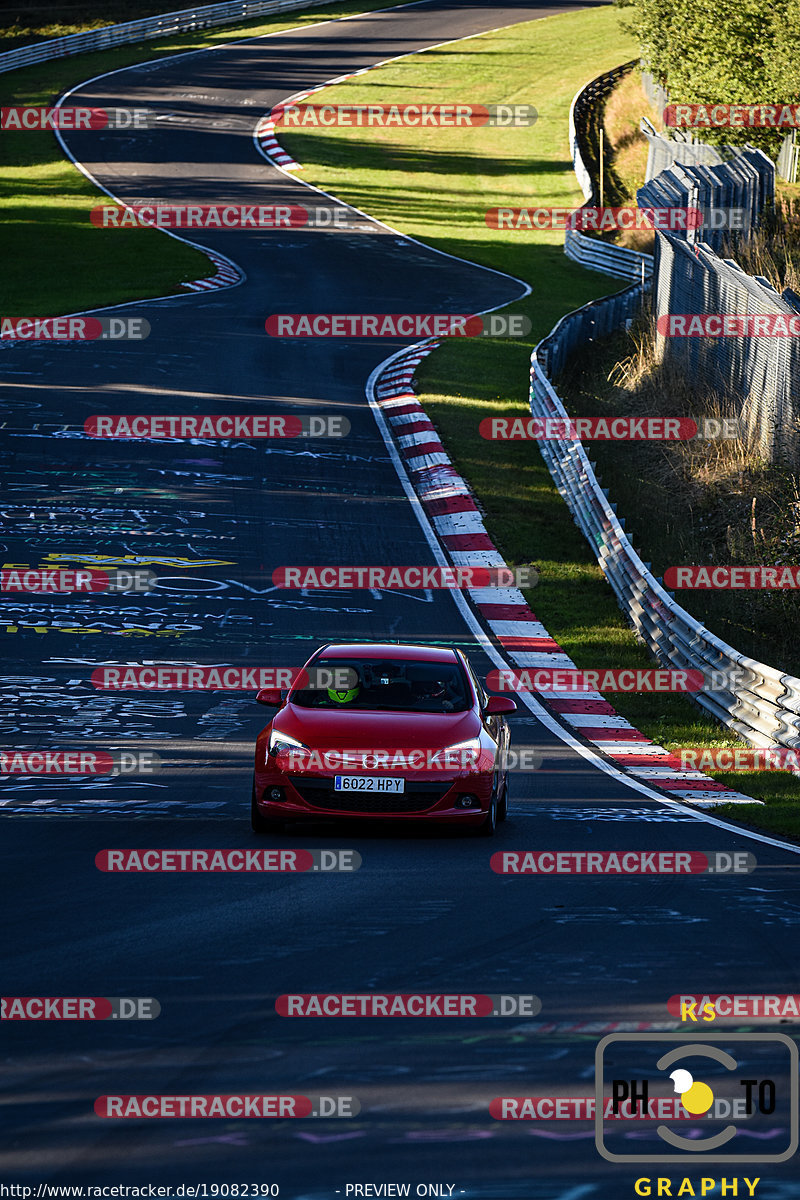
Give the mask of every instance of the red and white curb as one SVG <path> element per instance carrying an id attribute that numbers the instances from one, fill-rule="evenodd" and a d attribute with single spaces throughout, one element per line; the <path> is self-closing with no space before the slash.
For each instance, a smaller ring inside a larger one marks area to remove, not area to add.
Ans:
<path id="1" fill-rule="evenodd" d="M 261 118 L 256 127 L 254 137 L 256 144 L 267 159 L 287 171 L 304 170 L 303 165 L 296 162 L 280 144 L 275 133 L 275 122 L 272 115 L 277 108 L 282 108 L 288 105 L 297 104 L 314 94 L 359 75 L 364 74 L 383 64 L 379 63 L 327 81 L 310 89 L 295 93 L 270 110 L 269 114 Z"/>
<path id="2" fill-rule="evenodd" d="M 262 118 L 257 124 L 254 136 L 257 144 L 267 159 L 277 165 L 289 171 L 303 169 L 302 165 L 295 162 L 292 158 L 280 145 L 275 134 L 275 124 L 271 115 Z"/>
<path id="3" fill-rule="evenodd" d="M 217 269 L 214 275 L 200 280 L 182 283 L 181 286 L 191 291 L 208 291 L 231 286 L 245 279 L 245 273 L 229 259 L 217 252 L 204 247 L 198 247 L 212 262 Z"/>
<path id="4" fill-rule="evenodd" d="M 239 268 L 229 259 L 217 252 L 179 238 L 179 240 L 194 247 L 210 258 L 217 269 L 214 275 L 203 279 L 190 282 L 185 282 L 179 285 L 192 292 L 200 292 L 229 287 L 241 282 L 246 278 L 244 271 Z M 43 343 L 27 339 L 0 339 L 0 350 L 14 348 L 24 345 L 39 345 Z M 114 311 L 122 305 L 110 305 L 98 309 L 86 310 L 82 313 L 66 314 L 67 317 L 88 315 L 97 312 Z M 157 303 L 176 298 L 174 296 L 162 296 L 151 299 L 132 302 L 131 307 Z M 46 344 L 94 346 L 94 341 L 78 342 L 63 342 L 57 340 Z M 60 319 L 63 314 L 58 317 L 45 318 L 49 320 Z"/>
<path id="5" fill-rule="evenodd" d="M 413 487 L 452 564 L 494 567 L 507 565 L 490 538 L 467 483 L 454 468 L 412 387 L 416 365 L 441 343 L 432 341 L 414 347 L 394 358 L 378 376 L 374 390 L 375 399 L 393 435 Z M 760 803 L 695 770 L 683 770 L 680 759 L 646 737 L 615 710 L 602 693 L 596 692 L 552 692 L 537 695 L 550 711 L 625 772 L 647 784 L 668 793 L 670 799 L 705 808 L 725 803 Z M 469 588 L 470 598 L 505 655 L 514 665 L 523 668 L 575 668 L 575 664 L 529 608 L 521 591 L 515 588 Z"/>

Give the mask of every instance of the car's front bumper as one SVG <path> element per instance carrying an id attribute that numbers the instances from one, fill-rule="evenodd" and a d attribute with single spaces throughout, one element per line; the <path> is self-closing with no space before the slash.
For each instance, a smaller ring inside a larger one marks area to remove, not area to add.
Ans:
<path id="1" fill-rule="evenodd" d="M 256 770 L 256 797 L 259 810 L 265 818 L 282 819 L 325 818 L 371 820 L 422 820 L 468 825 L 481 823 L 490 807 L 493 779 L 492 772 L 460 773 L 454 776 L 437 772 L 420 772 L 404 774 L 404 793 L 372 792 L 335 792 L 334 773 L 283 771 L 266 769 Z M 470 807 L 463 804 L 467 796 L 474 798 Z"/>

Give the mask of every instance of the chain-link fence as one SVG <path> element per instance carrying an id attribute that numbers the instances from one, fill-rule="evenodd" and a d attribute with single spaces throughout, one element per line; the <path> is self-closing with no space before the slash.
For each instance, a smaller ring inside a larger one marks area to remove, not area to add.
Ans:
<path id="1" fill-rule="evenodd" d="M 765 208 L 774 203 L 775 179 L 775 164 L 760 150 L 747 146 L 724 161 L 705 165 L 689 165 L 676 162 L 637 191 L 637 200 L 640 207 L 674 207 L 698 209 L 702 215 L 702 225 L 694 228 L 689 222 L 685 238 L 692 243 L 701 240 L 719 250 L 730 231 L 751 232 L 758 224 Z M 673 146 L 654 131 L 652 141 Z"/>
<path id="2" fill-rule="evenodd" d="M 641 72 L 641 84 L 647 98 L 658 114 L 659 119 L 663 119 L 663 115 L 664 109 L 669 101 L 668 93 L 661 85 L 657 83 L 650 72 L 643 70 Z"/>
<path id="3" fill-rule="evenodd" d="M 796 183 L 800 181 L 800 143 L 797 138 L 797 130 L 792 130 L 784 139 L 776 163 L 776 169 L 779 177 L 791 183 Z"/>
<path id="4" fill-rule="evenodd" d="M 800 679 L 740 654 L 683 609 L 633 548 L 606 490 L 602 488 L 581 442 L 566 437 L 561 440 L 539 440 L 539 448 L 559 492 L 588 541 L 622 609 L 643 641 L 666 667 L 701 670 L 713 683 L 694 696 L 699 705 L 752 745 L 800 748 Z M 530 407 L 533 417 L 558 419 L 568 425 L 569 416 L 549 377 L 563 366 L 577 346 L 634 316 L 642 302 L 642 288 L 635 286 L 566 315 L 532 353 Z M 671 240 L 678 253 L 692 257 L 695 250 L 684 241 Z"/>
<path id="5" fill-rule="evenodd" d="M 727 148 L 707 145 L 689 134 L 677 128 L 669 130 L 672 136 L 668 137 L 658 132 L 646 117 L 641 119 L 640 128 L 649 144 L 647 165 L 645 179 L 649 181 L 677 164 L 688 166 L 713 166 L 723 163 L 732 156 L 731 152 L 727 152 Z"/>
<path id="6" fill-rule="evenodd" d="M 749 444 L 771 463 L 792 467 L 797 465 L 800 443 L 800 339 L 796 336 L 665 336 L 661 331 L 656 338 L 656 355 L 659 361 L 669 359 L 697 384 L 733 398 L 738 404 Z M 677 314 L 734 314 L 740 317 L 758 315 L 791 317 L 800 312 L 788 290 L 782 296 L 762 277 L 748 276 L 732 259 L 721 259 L 704 241 L 691 244 L 682 238 L 658 233 L 653 306 L 658 317 Z"/>
<path id="7" fill-rule="evenodd" d="M 749 146 L 713 166 L 675 164 L 637 191 L 639 207 L 700 209 L 703 225 L 682 232 L 657 233 L 653 297 L 656 318 L 680 315 L 716 315 L 792 317 L 799 311 L 792 292 L 778 293 L 766 278 L 747 275 L 733 260 L 719 257 L 725 239 L 733 228 L 749 234 L 758 224 L 764 209 L 774 201 L 775 165 L 762 151 Z M 800 448 L 800 337 L 735 334 L 724 336 L 668 336 L 661 328 L 656 337 L 656 355 L 659 362 L 668 358 L 696 383 L 733 399 L 738 404 L 748 444 L 769 462 L 790 467 L 796 465 Z M 665 141 L 653 131 L 654 140 Z M 670 332 L 678 335 L 673 322 Z"/>

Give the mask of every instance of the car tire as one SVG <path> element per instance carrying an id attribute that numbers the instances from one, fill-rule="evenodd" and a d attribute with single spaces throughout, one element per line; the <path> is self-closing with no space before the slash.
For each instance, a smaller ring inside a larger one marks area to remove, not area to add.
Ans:
<path id="1" fill-rule="evenodd" d="M 283 822 L 269 819 L 264 817 L 259 810 L 256 802 L 255 779 L 253 781 L 251 799 L 251 828 L 253 832 L 258 835 L 275 834 L 283 830 Z"/>
<path id="2" fill-rule="evenodd" d="M 492 789 L 489 809 L 483 821 L 476 831 L 476 836 L 487 837 L 493 837 L 497 829 L 499 808 L 498 801 L 498 790 L 496 782 Z"/>
<path id="3" fill-rule="evenodd" d="M 507 819 L 509 807 L 508 805 L 509 793 L 509 786 L 508 773 L 506 772 L 503 785 L 503 794 L 502 801 L 498 804 L 497 820 L 499 824 Z"/>

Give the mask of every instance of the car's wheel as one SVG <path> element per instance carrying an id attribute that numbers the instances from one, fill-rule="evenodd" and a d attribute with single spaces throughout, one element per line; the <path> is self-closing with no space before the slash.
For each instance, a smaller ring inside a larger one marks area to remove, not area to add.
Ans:
<path id="1" fill-rule="evenodd" d="M 498 802 L 498 780 L 494 779 L 489 809 L 483 821 L 476 831 L 477 836 L 490 837 L 494 836 L 497 828 L 499 807 Z"/>
<path id="2" fill-rule="evenodd" d="M 509 785 L 508 771 L 504 777 L 502 801 L 498 804 L 497 823 L 505 821 L 508 815 Z"/>
<path id="3" fill-rule="evenodd" d="M 251 828 L 254 833 L 260 835 L 264 835 L 277 833 L 281 831 L 283 827 L 283 822 L 266 818 L 261 814 L 256 802 L 255 779 L 253 781 L 251 800 Z"/>

